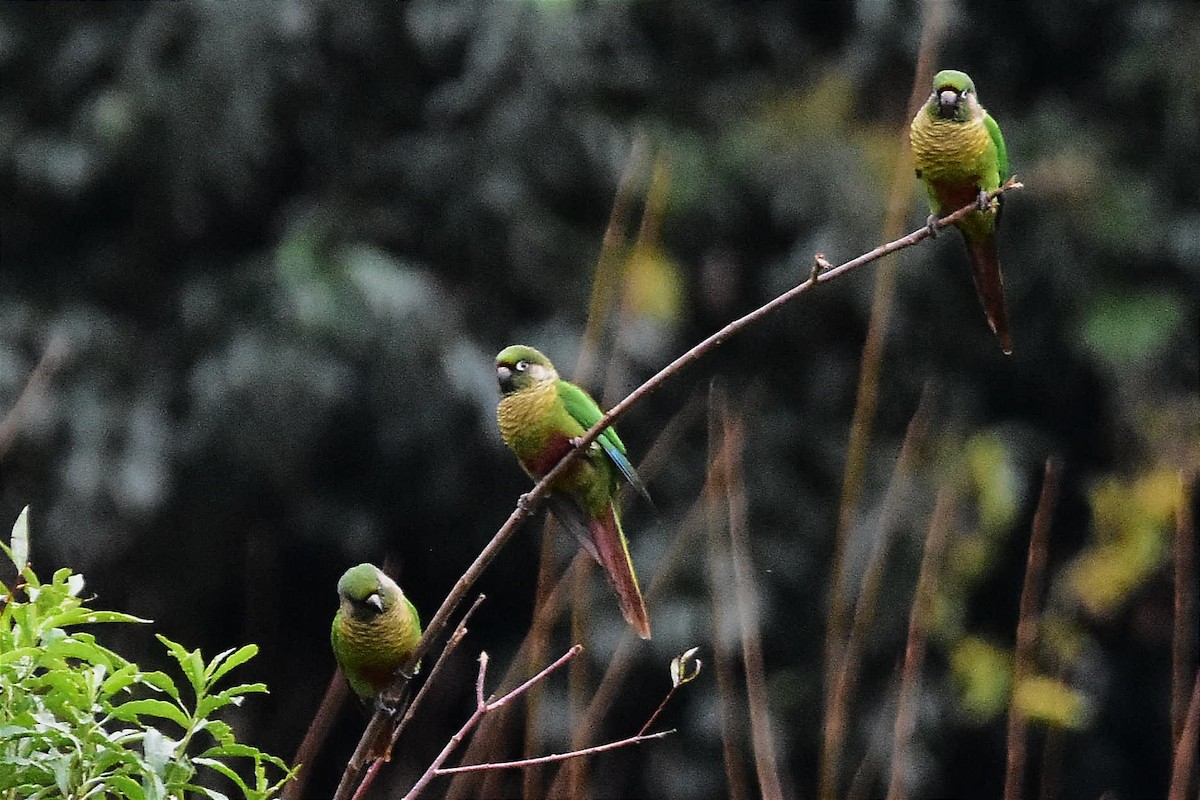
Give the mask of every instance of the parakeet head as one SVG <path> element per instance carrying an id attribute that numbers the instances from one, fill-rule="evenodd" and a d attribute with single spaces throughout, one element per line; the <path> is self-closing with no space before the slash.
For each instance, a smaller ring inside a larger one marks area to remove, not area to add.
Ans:
<path id="1" fill-rule="evenodd" d="M 370 618 L 381 614 L 391 609 L 402 596 L 401 590 L 394 581 L 372 564 L 364 563 L 351 568 L 345 572 L 339 580 L 337 588 L 343 610 L 360 617 Z"/>
<path id="2" fill-rule="evenodd" d="M 941 119 L 959 122 L 965 122 L 971 119 L 980 107 L 973 82 L 966 73 L 955 70 L 944 70 L 935 75 L 933 83 L 933 91 L 926 105 L 931 115 Z"/>
<path id="3" fill-rule="evenodd" d="M 522 345 L 512 345 L 501 351 L 496 358 L 496 372 L 501 393 L 505 395 L 522 390 L 543 382 L 557 380 L 558 374 L 549 359 L 536 349 Z"/>

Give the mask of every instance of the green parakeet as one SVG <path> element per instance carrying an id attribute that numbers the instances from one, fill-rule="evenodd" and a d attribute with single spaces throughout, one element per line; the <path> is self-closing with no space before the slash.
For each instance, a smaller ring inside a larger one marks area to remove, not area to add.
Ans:
<path id="1" fill-rule="evenodd" d="M 389 686 L 397 671 L 413 653 L 421 637 L 422 630 L 417 610 L 393 580 L 372 564 L 363 563 L 349 569 L 341 576 L 337 587 L 340 604 L 331 627 L 331 644 L 336 659 L 352 690 L 364 700 L 372 699 Z"/>
<path id="2" fill-rule="evenodd" d="M 645 496 L 646 488 L 627 457 L 626 448 L 612 427 L 606 429 L 551 487 L 549 505 L 558 522 L 568 529 L 604 570 L 616 592 L 624 618 L 643 639 L 650 639 L 649 621 L 614 501 L 621 476 Z M 536 481 L 550 471 L 584 433 L 604 416 L 595 401 L 580 387 L 561 379 L 549 359 L 531 346 L 513 345 L 500 352 L 496 359 L 496 371 L 502 397 L 498 407 L 498 421 L 503 440 L 512 449 L 525 471 Z"/>
<path id="3" fill-rule="evenodd" d="M 1002 197 L 988 202 L 984 194 L 998 188 L 1010 175 L 1005 143 L 998 125 L 980 104 L 971 78 L 964 72 L 944 69 L 934 77 L 933 92 L 911 122 L 910 135 L 917 177 L 926 188 L 932 213 L 930 219 L 931 231 L 934 219 L 952 212 L 976 200 L 980 209 L 970 213 L 956 224 L 964 236 L 973 270 L 976 290 L 990 325 L 1006 355 L 1012 351 L 1005 305 L 1002 274 L 997 252 L 996 235 Z"/>

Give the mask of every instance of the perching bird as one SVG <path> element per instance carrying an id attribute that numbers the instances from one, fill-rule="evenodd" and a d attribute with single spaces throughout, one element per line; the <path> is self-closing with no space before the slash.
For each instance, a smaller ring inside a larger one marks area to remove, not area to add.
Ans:
<path id="1" fill-rule="evenodd" d="M 393 580 L 372 564 L 364 563 L 348 569 L 337 582 L 340 606 L 331 626 L 331 644 L 336 659 L 351 688 L 362 700 L 370 700 L 388 687 L 397 672 L 413 653 L 421 637 L 421 625 L 416 609 Z"/>
<path id="2" fill-rule="evenodd" d="M 558 522 L 571 531 L 604 570 L 617 595 L 625 619 L 643 639 L 650 639 L 649 621 L 614 501 L 620 475 L 646 497 L 646 489 L 627 457 L 625 447 L 613 428 L 607 428 L 551 487 L 549 505 Z M 600 408 L 584 390 L 561 379 L 550 361 L 537 349 L 515 344 L 502 350 L 496 358 L 496 371 L 502 397 L 498 407 L 498 420 L 503 441 L 513 450 L 525 471 L 536 481 L 546 475 L 574 445 L 575 441 L 603 417 Z"/>
<path id="3" fill-rule="evenodd" d="M 989 202 L 985 194 L 996 190 L 1008 176 L 1008 161 L 1005 143 L 998 125 L 980 104 L 971 78 L 964 72 L 944 69 L 934 77 L 933 92 L 911 123 L 910 134 L 917 178 L 921 180 L 927 192 L 932 213 L 929 221 L 931 232 L 936 218 L 950 213 L 974 201 L 979 204 L 979 210 L 971 212 L 956 224 L 964 236 L 973 270 L 976 290 L 990 325 L 1006 355 L 1012 351 L 1005 306 L 1002 276 L 997 252 L 996 235 L 1002 197 Z"/>

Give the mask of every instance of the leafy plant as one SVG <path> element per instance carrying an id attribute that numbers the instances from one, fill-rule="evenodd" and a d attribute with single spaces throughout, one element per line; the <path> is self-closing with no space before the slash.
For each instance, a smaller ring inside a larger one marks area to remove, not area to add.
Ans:
<path id="1" fill-rule="evenodd" d="M 0 794 L 5 800 L 51 798 L 126 798 L 130 800 L 165 800 L 195 793 L 216 800 L 228 798 L 224 793 L 197 784 L 201 767 L 226 777 L 247 800 L 264 800 L 275 796 L 291 774 L 282 760 L 236 740 L 230 725 L 212 716 L 227 705 L 240 705 L 246 694 L 267 692 L 265 684 L 251 683 L 219 688 L 226 675 L 258 653 L 255 644 L 228 650 L 206 662 L 199 650 L 191 651 L 161 635 L 157 635 L 187 680 L 184 692 L 166 672 L 144 670 L 103 645 L 81 626 L 97 623 L 149 623 L 129 614 L 91 609 L 83 595 L 84 577 L 63 567 L 45 584 L 26 563 L 28 548 L 27 514 L 23 512 L 13 529 L 12 546 L 0 545 L 19 570 L 13 586 L 2 584 L 0 619 Z M 249 781 L 230 763 L 244 759 L 251 765 Z"/>

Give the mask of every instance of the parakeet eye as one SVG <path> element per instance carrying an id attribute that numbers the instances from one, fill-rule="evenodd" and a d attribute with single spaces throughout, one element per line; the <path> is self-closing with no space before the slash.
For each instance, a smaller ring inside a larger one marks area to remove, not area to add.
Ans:
<path id="1" fill-rule="evenodd" d="M 519 372 L 525 372 L 529 366 L 529 362 L 525 360 L 519 360 L 515 365 L 515 369 Z"/>

